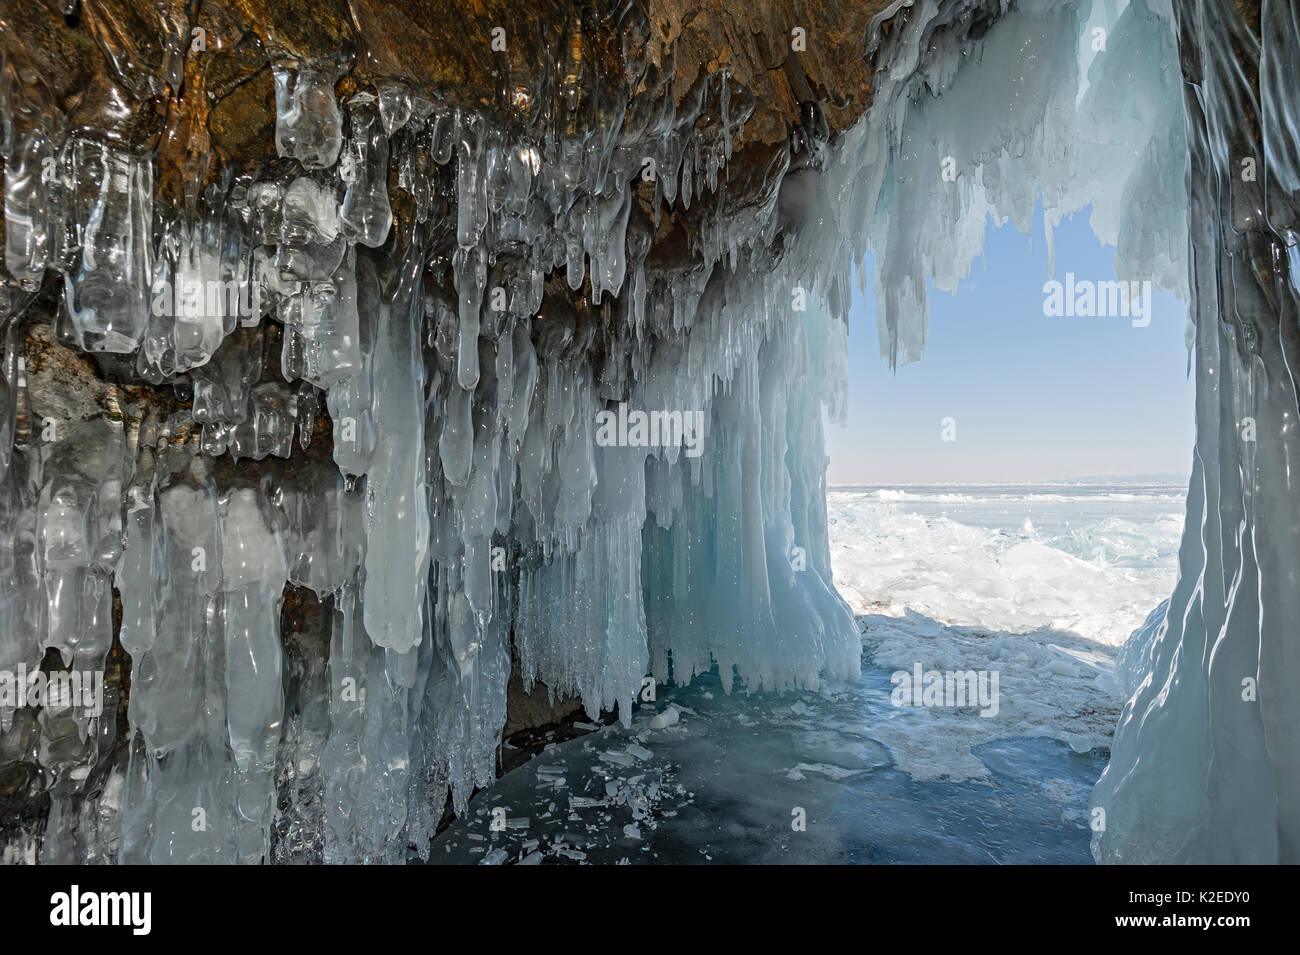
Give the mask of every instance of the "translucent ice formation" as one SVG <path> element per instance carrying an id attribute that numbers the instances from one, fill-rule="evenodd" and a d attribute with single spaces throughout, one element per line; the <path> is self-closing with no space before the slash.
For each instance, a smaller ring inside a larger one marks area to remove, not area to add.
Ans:
<path id="1" fill-rule="evenodd" d="M 40 737 L 23 770 L 51 793 L 41 856 L 129 861 L 402 860 L 494 777 L 511 673 L 629 722 L 646 679 L 684 682 L 716 665 L 726 692 L 812 687 L 858 676 L 862 642 L 830 579 L 822 420 L 845 415 L 845 332 L 853 271 L 875 250 L 881 350 L 892 361 L 919 358 L 926 336 L 926 282 L 950 291 L 968 271 L 990 216 L 1027 227 L 1040 197 L 1050 223 L 1091 203 L 1097 234 L 1117 244 L 1120 275 L 1189 293 L 1197 313 L 1200 444 L 1182 578 L 1121 731 L 1096 799 L 1109 821 L 1097 840 L 1101 858 L 1295 859 L 1300 785 L 1285 620 L 1295 619 L 1299 555 L 1287 464 L 1294 456 L 1295 187 L 1295 18 L 1285 3 L 1265 2 L 1261 77 L 1255 90 L 1219 37 L 1251 50 L 1240 23 L 1211 4 L 1133 0 L 1114 21 L 1084 1 L 898 0 L 875 21 L 867 47 L 877 66 L 870 113 L 834 138 L 818 103 L 803 102 L 787 139 L 741 188 L 729 169 L 755 98 L 723 71 L 689 81 L 631 51 L 650 29 L 639 5 L 626 6 L 623 90 L 594 83 L 581 17 L 532 83 L 510 91 L 512 117 L 397 84 L 343 77 L 341 63 L 274 61 L 276 160 L 184 185 L 185 209 L 154 208 L 153 157 L 65 116 L 6 61 L 1 99 L 6 213 L 0 387 L 0 665 L 36 667 L 54 650 L 66 669 L 102 671 L 113 643 L 111 577 L 121 599 L 120 649 L 130 656 L 129 738 L 119 759 L 112 719 L 0 705 L 0 730 Z M 21 318 L 49 279 L 63 283 L 65 308 L 51 325 Z M 1201 99 L 1184 102 L 1179 54 L 1196 65 Z M 1244 103 L 1256 110 L 1259 142 L 1227 118 Z M 1238 442 L 1238 419 L 1248 415 L 1266 440 Z M 1255 158 L 1264 178 L 1237 183 L 1240 158 Z M 1258 681 L 1258 702 L 1233 700 L 1246 676 Z M 1188 282 L 1188 222 L 1199 273 Z"/>
<path id="2" fill-rule="evenodd" d="M 366 93 L 355 97 L 349 109 L 351 131 L 344 175 L 347 187 L 340 211 L 340 221 L 344 236 L 361 245 L 376 247 L 383 244 L 392 222 L 392 215 L 387 191 L 388 141 L 389 132 L 381 121 L 380 106 Z"/>
<path id="3" fill-rule="evenodd" d="M 291 66 L 277 66 L 274 71 L 276 111 L 276 146 L 280 155 L 298 159 L 306 169 L 328 168 L 336 162 L 342 142 L 342 121 L 333 89 L 334 77 L 330 72 L 303 65 Z"/>
<path id="4" fill-rule="evenodd" d="M 73 270 L 65 278 L 67 307 L 79 347 L 87 351 L 128 352 L 135 350 L 143 337 L 149 308 L 152 267 L 151 217 L 152 203 L 152 177 L 150 161 L 118 147 L 78 137 L 65 147 L 71 154 L 71 180 L 62 186 L 70 191 L 79 253 Z"/>

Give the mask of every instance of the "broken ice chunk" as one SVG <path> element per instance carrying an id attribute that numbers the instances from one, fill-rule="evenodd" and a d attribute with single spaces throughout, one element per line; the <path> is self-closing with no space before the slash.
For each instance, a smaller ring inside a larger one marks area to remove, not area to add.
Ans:
<path id="1" fill-rule="evenodd" d="M 676 706 L 670 704 L 666 709 L 653 717 L 650 721 L 650 727 L 654 729 L 663 729 L 677 724 L 680 719 L 680 713 Z"/>
<path id="2" fill-rule="evenodd" d="M 637 744 L 633 743 L 626 747 L 626 752 L 637 759 L 642 761 L 650 759 L 653 755 L 652 751 Z"/>

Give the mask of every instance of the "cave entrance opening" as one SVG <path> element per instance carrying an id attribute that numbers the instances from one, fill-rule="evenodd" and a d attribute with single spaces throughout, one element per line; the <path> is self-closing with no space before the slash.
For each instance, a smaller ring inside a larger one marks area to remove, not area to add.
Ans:
<path id="1" fill-rule="evenodd" d="M 857 616 L 868 660 L 895 676 L 928 669 L 1000 674 L 1001 706 L 980 737 L 1049 737 L 1079 752 L 1103 752 L 1130 688 L 1115 662 L 1126 639 L 1159 617 L 1176 581 L 1194 439 L 1194 378 L 1189 373 L 1186 302 L 1157 288 L 1138 286 L 1136 301 L 1124 302 L 1113 248 L 1097 241 L 1087 208 L 1047 230 L 1040 204 L 1029 236 L 989 221 L 983 253 L 952 296 L 929 289 L 930 312 L 923 359 L 891 370 L 878 345 L 874 280 L 869 256 L 863 292 L 854 299 L 849 328 L 849 402 L 844 426 L 828 423 L 828 519 L 834 582 Z M 984 722 L 973 710 L 961 716 L 968 724 Z"/>

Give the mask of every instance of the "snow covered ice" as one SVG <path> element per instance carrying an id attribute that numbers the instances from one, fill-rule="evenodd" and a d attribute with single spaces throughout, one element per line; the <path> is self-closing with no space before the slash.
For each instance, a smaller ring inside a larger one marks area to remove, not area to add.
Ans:
<path id="1" fill-rule="evenodd" d="M 849 792 L 885 792 L 896 815 L 843 822 L 878 846 L 862 859 L 935 860 L 943 847 L 900 838 L 970 780 L 1010 779 L 1035 827 L 1018 852 L 963 842 L 951 857 L 972 861 L 1080 860 L 1141 861 L 1296 861 L 1300 856 L 1300 708 L 1292 621 L 1300 617 L 1300 535 L 1294 486 L 1297 283 L 1296 16 L 1288 3 L 1264 0 L 1258 39 L 1224 3 L 897 0 L 873 19 L 861 50 L 873 65 L 871 108 L 833 135 L 821 102 L 803 100 L 773 163 L 733 181 L 757 100 L 727 69 L 676 76 L 640 3 L 568 25 L 527 73 L 503 60 L 494 97 L 469 103 L 393 74 L 385 57 L 263 50 L 274 108 L 265 161 L 216 167 L 207 128 L 178 105 L 185 46 L 147 63 L 112 47 L 109 105 L 68 112 L 15 43 L 1 48 L 6 278 L 0 304 L 0 666 L 131 673 L 121 720 L 0 703 L 4 760 L 23 764 L 32 792 L 5 839 L 51 862 L 397 862 L 441 856 L 496 863 L 737 853 L 781 862 L 767 822 L 737 820 L 730 851 L 703 838 L 698 814 L 765 787 L 772 812 L 804 790 L 827 813 Z M 958 521 L 928 523 L 876 496 L 827 495 L 823 425 L 847 415 L 846 326 L 852 287 L 874 260 L 879 350 L 890 365 L 924 357 L 929 289 L 954 292 L 981 249 L 988 220 L 1029 230 L 1038 201 L 1051 228 L 1086 207 L 1125 284 L 1150 282 L 1187 300 L 1199 429 L 1189 498 L 1174 490 L 1160 522 L 1069 541 L 1032 522 L 1013 540 Z M 1008 665 L 999 714 L 990 720 L 888 710 L 888 671 L 917 661 L 951 671 Z M 574 697 L 598 730 L 495 782 L 513 675 L 551 701 Z M 174 102 L 164 138 L 182 141 L 180 170 L 130 136 L 122 117 L 166 88 Z M 754 774 L 696 776 L 712 752 L 757 763 Z M 1044 812 L 1017 760 L 1054 775 Z M 1120 551 L 1149 532 L 1158 559 L 1135 569 Z M 601 428 L 625 408 L 658 433 Z M 759 724 L 785 734 L 765 749 L 740 738 Z M 478 836 L 496 798 L 508 809 L 505 828 Z M 613 49 L 622 67 L 612 87 L 593 72 Z M 1086 789 L 1101 776 L 1091 799 L 1107 821 L 1088 836 Z M 1242 75 L 1234 49 L 1256 54 L 1258 82 Z M 841 859 L 826 842 L 801 858 Z"/>

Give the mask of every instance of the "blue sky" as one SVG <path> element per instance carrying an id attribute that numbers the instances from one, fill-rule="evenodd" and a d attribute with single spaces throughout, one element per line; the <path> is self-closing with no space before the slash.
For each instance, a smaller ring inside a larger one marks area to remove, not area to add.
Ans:
<path id="1" fill-rule="evenodd" d="M 879 352 L 875 320 L 874 263 L 868 262 L 867 294 L 855 293 L 849 331 L 849 411 L 847 427 L 827 424 L 830 484 L 1029 482 L 1107 475 L 1188 474 L 1194 438 L 1193 383 L 1187 374 L 1186 305 L 1173 296 L 1154 290 L 1151 325 L 1136 329 L 1126 317 L 1048 318 L 1043 315 L 1043 283 L 1051 277 L 1064 281 L 1066 271 L 1093 281 L 1115 280 L 1114 247 L 1101 245 L 1088 226 L 1086 209 L 1056 228 L 1055 275 L 1050 277 L 1039 209 L 1033 237 L 1019 235 L 1010 224 L 987 233 L 984 255 L 954 296 L 931 289 L 929 331 L 923 360 L 891 371 Z M 941 441 L 942 418 L 955 418 L 956 441 Z"/>

